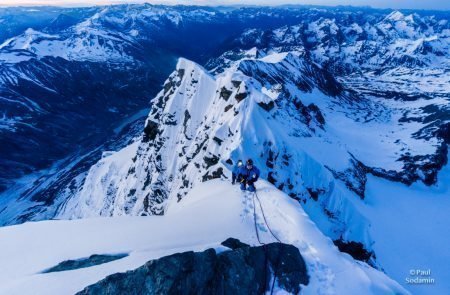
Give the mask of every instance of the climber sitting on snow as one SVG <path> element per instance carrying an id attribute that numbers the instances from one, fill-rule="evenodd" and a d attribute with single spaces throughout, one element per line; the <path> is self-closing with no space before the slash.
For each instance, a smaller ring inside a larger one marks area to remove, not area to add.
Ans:
<path id="1" fill-rule="evenodd" d="M 245 167 L 244 164 L 239 170 L 238 177 L 236 178 L 240 181 L 241 185 L 240 189 L 244 191 L 247 190 L 252 192 L 256 191 L 256 189 L 254 185 L 254 183 L 258 180 L 260 173 L 259 169 L 257 167 L 253 165 L 253 163 L 252 159 L 247 160 Z"/>
<path id="2" fill-rule="evenodd" d="M 239 173 L 239 171 L 243 164 L 242 160 L 238 160 L 237 164 L 233 167 L 232 174 L 232 184 L 234 185 L 237 179 L 238 179 L 237 177 Z"/>

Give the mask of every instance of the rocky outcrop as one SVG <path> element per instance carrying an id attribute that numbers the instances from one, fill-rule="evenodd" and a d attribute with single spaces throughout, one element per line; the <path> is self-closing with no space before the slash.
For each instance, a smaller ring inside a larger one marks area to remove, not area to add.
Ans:
<path id="1" fill-rule="evenodd" d="M 373 260 L 376 258 L 374 253 L 372 251 L 368 251 L 364 246 L 362 243 L 351 241 L 346 241 L 341 238 L 333 241 L 334 243 L 338 248 L 341 252 L 346 253 L 352 256 L 354 259 L 366 262 L 372 265 L 373 267 Z"/>
<path id="2" fill-rule="evenodd" d="M 77 294 L 228 294 L 261 294 L 272 289 L 274 276 L 276 280 L 274 285 L 292 294 L 299 294 L 302 285 L 306 285 L 310 282 L 305 263 L 298 249 L 294 246 L 280 243 L 274 243 L 257 247 L 251 247 L 234 239 L 229 239 L 222 244 L 227 245 L 232 245 L 234 249 L 218 253 L 213 249 L 209 249 L 203 252 L 187 252 L 175 254 L 151 261 L 135 270 L 111 275 L 95 284 L 87 287 Z"/>
<path id="3" fill-rule="evenodd" d="M 128 254 L 104 255 L 95 254 L 88 257 L 75 260 L 67 260 L 60 263 L 59 264 L 44 271 L 41 273 L 47 273 L 65 271 L 72 270 L 89 267 L 102 264 L 107 263 L 124 258 L 128 256 Z"/>

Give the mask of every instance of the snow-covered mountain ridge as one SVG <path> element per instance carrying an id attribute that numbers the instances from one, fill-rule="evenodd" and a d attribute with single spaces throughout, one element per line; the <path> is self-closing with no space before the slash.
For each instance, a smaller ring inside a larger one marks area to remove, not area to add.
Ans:
<path id="1" fill-rule="evenodd" d="M 255 46 L 264 54 L 272 52 L 303 52 L 308 59 L 325 69 L 348 90 L 360 94 L 405 100 L 425 98 L 448 97 L 448 40 L 449 24 L 446 12 L 408 11 L 388 11 L 362 8 L 287 7 L 247 7 L 228 9 L 220 7 L 159 6 L 145 4 L 66 9 L 37 8 L 32 10 L 13 8 L 0 10 L 0 20 L 7 25 L 0 35 L 0 103 L 3 111 L 0 115 L 0 135 L 7 143 L 0 148 L 0 192 L 12 186 L 18 178 L 43 169 L 47 169 L 67 155 L 84 148 L 89 141 L 98 146 L 108 138 L 115 124 L 147 106 L 147 102 L 156 92 L 181 55 L 211 68 L 223 68 L 229 58 L 241 60 L 239 52 L 246 52 Z M 428 122 L 428 126 L 415 136 L 428 139 L 442 127 L 434 117 L 438 112 L 443 119 L 448 121 L 448 107 L 442 103 L 420 108 L 414 113 L 408 113 L 403 120 Z M 29 147 L 22 143 L 31 139 L 35 144 Z M 87 85 L 78 82 L 86 80 L 92 81 Z M 73 116 L 57 115 L 74 112 Z M 95 122 L 95 113 L 102 118 Z M 130 89 L 140 89 L 135 94 Z M 81 152 L 89 152 L 90 147 Z"/>
<path id="2" fill-rule="evenodd" d="M 140 143 L 135 143 L 122 151 L 124 156 L 112 155 L 111 159 L 105 158 L 91 172 L 96 178 L 87 180 L 86 198 L 91 200 L 92 191 L 102 183 L 100 196 L 109 195 L 137 207 L 132 209 L 127 206 L 114 206 L 115 201 L 101 206 L 110 214 L 119 209 L 119 214 L 148 212 L 158 214 L 164 211 L 164 200 L 172 198 L 181 199 L 196 182 L 221 177 L 237 158 L 257 157 L 259 166 L 265 167 L 265 177 L 292 196 L 305 199 L 312 195 L 330 191 L 330 177 L 343 182 L 350 191 L 363 198 L 367 173 L 410 184 L 418 179 L 430 184 L 436 181 L 440 165 L 445 165 L 447 152 L 445 139 L 435 137 L 424 140 L 416 139 L 414 135 L 422 126 L 416 122 L 397 125 L 406 109 L 395 102 L 374 98 L 363 100 L 344 90 L 340 84 L 318 67 L 307 63 L 302 56 L 289 53 L 284 55 L 276 54 L 259 59 L 245 59 L 215 78 L 200 66 L 181 58 L 176 70 L 164 84 L 164 88 L 152 102 L 153 106 Z M 114 159 L 120 160 L 125 166 L 117 171 L 111 169 L 110 165 L 118 166 Z M 423 103 L 431 103 L 427 100 L 410 105 L 411 110 Z M 311 170 L 315 165 L 314 171 L 319 171 L 323 175 L 311 174 Z M 76 200 L 75 207 L 87 203 Z M 83 208 L 79 213 L 82 217 L 86 212 Z M 411 158 L 419 161 L 410 163 Z M 111 194 L 106 192 L 114 187 Z M 287 131 L 285 125 L 292 126 Z M 108 179 L 117 176 L 121 179 Z"/>
<path id="3" fill-rule="evenodd" d="M 0 228 L 0 239 L 4 242 L 0 257 L 0 294 L 59 294 L 73 294 L 111 274 L 134 269 L 142 265 L 149 260 L 184 251 L 202 251 L 211 247 L 220 253 L 228 250 L 219 244 L 231 235 L 250 245 L 259 245 L 255 231 L 251 196 L 243 197 L 238 188 L 218 179 L 198 185 L 185 199 L 173 206 L 166 216 L 99 218 L 63 221 L 44 221 Z M 258 183 L 259 195 L 271 227 L 283 242 L 291 244 L 298 248 L 305 260 L 309 278 L 308 286 L 301 286 L 302 294 L 384 294 L 388 293 L 409 294 L 404 288 L 380 271 L 374 269 L 364 263 L 356 262 L 348 255 L 339 252 L 330 240 L 323 235 L 294 201 L 265 181 Z M 94 254 L 116 254 L 121 253 L 124 258 L 95 266 L 66 271 L 46 273 L 45 271 L 63 261 L 88 257 Z M 265 243 L 273 242 L 273 238 L 265 227 L 261 211 L 257 208 L 257 222 L 261 237 Z M 275 283 L 274 294 L 283 293 Z M 273 274 L 270 270 L 268 275 L 272 278 Z M 16 240 L 24 241 L 17 245 Z M 351 272 L 353 280 L 348 279 Z M 20 265 L 16 261 L 23 261 Z"/>
<path id="4" fill-rule="evenodd" d="M 0 166 L 0 191 L 3 178 L 31 173 L 6 185 L 0 197 L 0 225 L 48 219 L 82 219 L 91 217 L 170 215 L 200 187 L 221 183 L 212 179 L 229 181 L 232 165 L 239 159 L 253 158 L 262 172 L 262 180 L 256 187 L 264 189 L 266 180 L 292 198 L 290 209 L 304 210 L 322 233 L 343 249 L 403 284 L 406 270 L 431 265 L 440 282 L 444 282 L 447 236 L 449 220 L 447 215 L 449 188 L 448 145 L 450 141 L 448 25 L 447 19 L 428 15 L 354 11 L 344 13 L 340 10 L 245 8 L 225 12 L 218 8 L 169 8 L 147 5 L 97 8 L 67 25 L 29 30 L 1 44 L 0 102 L 6 106 L 0 122 L 2 140 Z M 428 289 L 412 287 L 413 293 L 426 293 Z M 270 196 L 285 197 L 270 187 Z M 175 69 L 161 87 L 156 85 Z M 434 290 L 444 290 L 449 286 L 441 283 Z M 58 154 L 42 152 L 56 147 Z M 201 63 L 184 58 L 174 61 L 181 54 Z M 54 163 L 50 170 L 35 171 Z M 76 144 L 82 147 L 73 153 L 71 147 Z M 145 103 L 152 96 L 150 112 Z M 145 125 L 137 122 L 148 115 Z"/>
<path id="5" fill-rule="evenodd" d="M 322 17 L 316 20 L 270 30 L 249 29 L 234 41 L 237 50 L 255 47 L 268 51 L 275 51 L 282 52 L 295 50 L 306 53 L 312 61 L 327 68 L 343 83 L 349 88 L 359 93 L 398 99 L 413 100 L 418 97 L 437 96 L 448 97 L 448 90 L 446 86 L 450 78 L 447 70 L 449 66 L 449 54 L 450 28 L 447 20 L 437 20 L 433 18 L 422 18 L 416 14 L 405 15 L 398 11 L 395 11 L 375 22 L 370 22 L 363 18 L 356 17 L 343 20 L 332 18 Z M 210 66 L 215 66 L 216 61 L 212 61 Z M 222 60 L 227 60 L 225 55 Z"/>

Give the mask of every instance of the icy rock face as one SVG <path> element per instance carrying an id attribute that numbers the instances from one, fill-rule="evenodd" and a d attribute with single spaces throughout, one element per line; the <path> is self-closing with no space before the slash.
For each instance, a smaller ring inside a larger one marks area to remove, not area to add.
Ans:
<path id="1" fill-rule="evenodd" d="M 90 214 L 99 215 L 146 214 L 163 214 L 169 194 L 173 191 L 180 199 L 192 186 L 192 181 L 195 177 L 200 178 L 196 165 L 203 164 L 203 168 L 207 168 L 206 160 L 201 157 L 204 153 L 203 146 L 209 138 L 208 133 L 204 132 L 206 124 L 203 117 L 213 100 L 205 95 L 214 95 L 215 83 L 213 78 L 197 65 L 186 60 L 180 60 L 176 70 L 165 83 L 164 88 L 153 102 L 154 107 L 147 121 L 141 141 L 111 156 L 105 158 L 91 169 L 79 197 L 71 199 L 64 210 L 78 218 Z M 105 196 L 106 198 L 96 198 L 91 196 Z M 120 159 L 120 164 L 115 159 Z M 75 209 L 71 210 L 73 205 Z"/>
<path id="2" fill-rule="evenodd" d="M 171 255 L 150 261 L 138 269 L 124 273 L 120 273 L 109 276 L 97 283 L 88 287 L 76 294 L 128 294 L 137 292 L 141 294 L 168 294 L 175 293 L 198 294 L 262 294 L 271 290 L 271 280 L 276 280 L 276 291 L 282 290 L 291 294 L 298 294 L 301 289 L 300 285 L 308 285 L 309 281 L 305 263 L 298 249 L 291 245 L 276 243 L 255 247 L 242 247 L 217 254 L 214 249 L 209 249 L 203 252 L 188 252 Z"/>
<path id="3" fill-rule="evenodd" d="M 147 120 L 141 141 L 109 157 L 104 158 L 90 170 L 80 194 L 69 201 L 62 216 L 79 217 L 92 215 L 153 214 L 163 214 L 168 200 L 180 200 L 198 182 L 225 176 L 232 162 L 238 158 L 253 157 L 260 167 L 265 167 L 263 176 L 294 194 L 308 194 L 305 185 L 316 191 L 326 191 L 333 177 L 326 168 L 290 143 L 288 137 L 312 136 L 316 131 L 324 128 L 325 121 L 319 109 L 313 103 L 306 106 L 294 98 L 284 94 L 279 84 L 268 90 L 253 75 L 259 79 L 272 72 L 272 83 L 276 82 L 275 74 L 280 75 L 279 79 L 285 79 L 292 74 L 271 64 L 260 61 L 245 61 L 222 76 L 214 78 L 198 65 L 181 58 L 176 70 L 165 83 L 164 88 L 153 101 L 154 106 Z M 323 76 L 318 69 L 302 65 L 300 59 L 290 55 L 279 66 L 301 67 L 304 71 L 316 70 L 315 76 L 308 77 L 300 74 L 290 78 L 307 87 L 322 87 L 322 83 L 337 83 Z M 287 133 L 282 131 L 283 119 L 293 123 L 293 129 Z M 324 176 L 318 180 L 311 175 L 299 172 L 313 169 Z"/>

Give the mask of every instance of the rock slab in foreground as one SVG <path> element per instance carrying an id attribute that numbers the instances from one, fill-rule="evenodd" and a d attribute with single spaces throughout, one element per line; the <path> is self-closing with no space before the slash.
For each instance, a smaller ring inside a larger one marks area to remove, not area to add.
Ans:
<path id="1" fill-rule="evenodd" d="M 300 284 L 307 285 L 309 281 L 305 263 L 298 249 L 291 245 L 279 243 L 273 243 L 264 246 L 254 247 L 243 247 L 228 251 L 216 253 L 214 249 L 209 249 L 203 252 L 187 252 L 175 254 L 150 261 L 135 270 L 111 275 L 93 285 L 87 287 L 77 294 L 199 294 L 262 294 L 272 287 L 270 281 L 276 275 L 276 286 L 296 295 L 300 292 Z"/>

